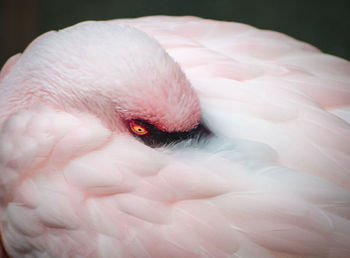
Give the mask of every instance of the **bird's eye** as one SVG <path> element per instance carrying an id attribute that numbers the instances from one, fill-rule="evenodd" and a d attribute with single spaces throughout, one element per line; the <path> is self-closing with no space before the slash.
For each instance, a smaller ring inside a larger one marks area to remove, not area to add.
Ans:
<path id="1" fill-rule="evenodd" d="M 129 126 L 131 131 L 137 135 L 141 135 L 139 136 L 145 135 L 149 133 L 147 129 L 143 126 L 137 123 L 137 122 L 133 120 L 129 122 Z"/>

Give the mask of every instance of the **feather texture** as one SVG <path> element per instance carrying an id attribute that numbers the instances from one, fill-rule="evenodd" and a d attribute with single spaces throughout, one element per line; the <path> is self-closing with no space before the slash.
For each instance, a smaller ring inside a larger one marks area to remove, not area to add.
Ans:
<path id="1" fill-rule="evenodd" d="M 155 16 L 142 18 L 83 23 L 59 32 L 51 32 L 32 43 L 23 54 L 10 59 L 0 74 L 0 222 L 3 245 L 11 257 L 233 257 L 241 258 L 260 257 L 350 257 L 350 62 L 324 54 L 312 46 L 276 32 L 259 30 L 244 24 L 214 21 L 193 17 L 175 17 Z M 119 120 L 112 123 L 115 112 L 129 111 L 119 117 L 128 116 L 144 100 L 149 104 L 141 107 L 149 117 L 159 116 L 168 130 L 187 129 L 197 123 L 199 114 L 197 94 L 202 108 L 203 119 L 215 136 L 199 143 L 189 140 L 177 144 L 153 149 L 132 137 Z M 140 32 L 127 39 L 113 35 L 137 30 L 128 28 L 133 27 L 153 37 L 156 41 Z M 123 100 L 117 109 L 110 106 L 109 95 Z M 87 87 L 97 94 L 84 102 Z M 113 71 L 112 66 L 123 67 Z M 138 78 L 133 76 L 144 70 Z M 86 41 L 86 45 L 76 44 Z"/>

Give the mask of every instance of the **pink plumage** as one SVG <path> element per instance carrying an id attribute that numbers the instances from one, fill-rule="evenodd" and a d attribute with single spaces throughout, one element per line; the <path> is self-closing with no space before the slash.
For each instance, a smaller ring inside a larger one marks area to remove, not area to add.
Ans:
<path id="1" fill-rule="evenodd" d="M 46 33 L 34 41 L 22 54 L 12 57 L 1 70 L 0 79 L 0 217 L 1 240 L 10 257 L 153 257 L 350 257 L 350 62 L 322 53 L 312 46 L 276 32 L 259 30 L 244 24 L 208 20 L 192 17 L 157 17 L 82 23 L 60 31 Z M 197 139 L 195 135 L 204 122 L 211 132 Z M 145 135 L 133 135 L 130 124 L 145 130 Z M 142 137 L 153 137 L 163 143 L 156 145 Z"/>

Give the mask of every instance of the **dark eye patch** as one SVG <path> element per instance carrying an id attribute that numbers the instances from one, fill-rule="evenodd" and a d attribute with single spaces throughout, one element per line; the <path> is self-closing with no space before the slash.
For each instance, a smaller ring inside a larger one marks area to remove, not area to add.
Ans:
<path id="1" fill-rule="evenodd" d="M 151 147 L 159 147 L 170 144 L 174 144 L 184 140 L 195 139 L 193 140 L 199 141 L 204 138 L 209 137 L 212 133 L 202 122 L 195 128 L 189 131 L 183 132 L 165 132 L 159 129 L 153 125 L 143 120 L 135 119 L 134 122 L 138 124 L 147 129 L 149 133 L 146 135 L 137 135 L 133 133 L 133 135 L 143 141 L 147 145 Z"/>

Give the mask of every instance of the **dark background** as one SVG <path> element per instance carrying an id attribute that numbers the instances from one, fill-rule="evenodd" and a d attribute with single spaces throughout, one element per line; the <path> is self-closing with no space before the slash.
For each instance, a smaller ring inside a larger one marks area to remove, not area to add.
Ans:
<path id="1" fill-rule="evenodd" d="M 118 0 L 0 0 L 0 67 L 12 55 L 23 50 L 35 37 L 49 30 L 57 30 L 84 20 L 99 20 L 135 17 L 160 14 L 171 15 L 192 15 L 215 19 L 242 22 L 264 29 L 276 30 L 285 33 L 298 39 L 313 44 L 324 52 L 350 59 L 350 0 L 223 0 L 130 0 L 126 1 Z"/>

